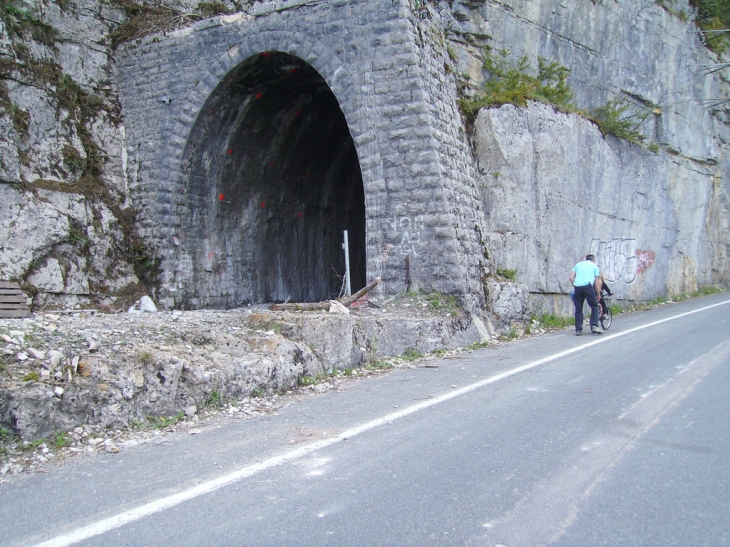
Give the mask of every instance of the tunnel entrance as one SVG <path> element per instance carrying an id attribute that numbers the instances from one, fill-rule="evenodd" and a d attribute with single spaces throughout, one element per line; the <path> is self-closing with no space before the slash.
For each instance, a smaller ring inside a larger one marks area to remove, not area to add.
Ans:
<path id="1" fill-rule="evenodd" d="M 188 292 L 188 305 L 198 307 L 233 307 L 248 303 L 324 300 L 339 296 L 345 272 L 343 230 L 348 230 L 351 284 L 354 292 L 366 284 L 365 202 L 362 175 L 355 146 L 339 103 L 324 79 L 302 59 L 280 52 L 265 52 L 247 59 L 227 75 L 207 100 L 190 134 L 184 159 L 186 206 L 183 221 L 183 243 L 193 262 L 193 285 Z"/>

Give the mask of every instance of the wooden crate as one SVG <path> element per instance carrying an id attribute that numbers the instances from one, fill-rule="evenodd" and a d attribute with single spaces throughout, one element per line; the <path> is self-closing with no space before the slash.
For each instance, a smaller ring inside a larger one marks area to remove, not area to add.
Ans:
<path id="1" fill-rule="evenodd" d="M 0 318 L 22 318 L 30 315 L 30 311 L 28 307 L 27 300 L 18 283 L 2 281 L 0 281 Z"/>

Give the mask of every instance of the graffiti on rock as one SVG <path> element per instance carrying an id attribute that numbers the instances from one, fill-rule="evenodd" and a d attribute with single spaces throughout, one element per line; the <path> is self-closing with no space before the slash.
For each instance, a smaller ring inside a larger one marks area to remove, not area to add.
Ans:
<path id="1" fill-rule="evenodd" d="M 643 273 L 647 269 L 652 266 L 656 258 L 656 254 L 654 251 L 637 249 L 636 256 L 638 257 L 637 270 L 638 273 Z"/>
<path id="2" fill-rule="evenodd" d="M 388 239 L 400 242 L 396 244 L 389 243 L 385 245 L 381 253 L 381 261 L 386 262 L 389 260 L 391 255 L 407 255 L 418 256 L 421 249 L 421 231 L 424 225 L 422 216 L 418 215 L 413 217 L 399 217 L 395 216 L 391 219 L 382 220 L 383 231 Z"/>
<path id="3" fill-rule="evenodd" d="M 637 275 L 642 273 L 652 266 L 656 258 L 656 253 L 650 250 L 638 249 L 635 238 L 613 238 L 604 241 L 594 237 L 591 243 L 591 253 L 595 255 L 607 282 L 621 281 L 627 284 L 632 284 L 636 279 Z"/>

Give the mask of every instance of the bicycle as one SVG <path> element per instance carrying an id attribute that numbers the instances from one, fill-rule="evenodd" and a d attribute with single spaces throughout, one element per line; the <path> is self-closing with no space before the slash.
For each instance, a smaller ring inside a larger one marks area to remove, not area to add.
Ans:
<path id="1" fill-rule="evenodd" d="M 600 324 L 604 331 L 609 329 L 612 323 L 611 299 L 607 297 L 604 297 L 603 300 L 605 304 L 605 308 L 601 310 L 601 313 L 599 317 Z"/>

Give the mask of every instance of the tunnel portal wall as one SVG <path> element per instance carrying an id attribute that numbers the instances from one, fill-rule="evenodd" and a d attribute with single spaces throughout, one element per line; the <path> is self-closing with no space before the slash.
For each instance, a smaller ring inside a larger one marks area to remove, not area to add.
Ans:
<path id="1" fill-rule="evenodd" d="M 482 240 L 483 224 L 470 156 L 450 81 L 444 71 L 443 48 L 439 48 L 437 24 L 420 18 L 409 1 L 370 0 L 343 2 L 280 2 L 257 4 L 253 13 L 216 17 L 172 33 L 148 37 L 129 44 L 118 52 L 117 66 L 127 142 L 127 171 L 134 208 L 138 210 L 140 235 L 152 245 L 163 262 L 159 300 L 166 307 L 230 307 L 244 304 L 248 296 L 240 291 L 246 272 L 259 267 L 245 255 L 251 250 L 230 237 L 226 242 L 205 232 L 226 202 L 219 175 L 206 176 L 202 167 L 215 154 L 228 154 L 229 147 L 208 147 L 202 157 L 195 158 L 195 128 L 204 109 L 224 81 L 239 67 L 260 55 L 276 52 L 301 60 L 322 77 L 338 102 L 358 157 L 364 195 L 364 278 L 357 281 L 363 284 L 381 275 L 380 291 L 390 295 L 405 289 L 408 282 L 414 288 L 462 295 L 469 308 L 483 305 L 481 278 L 484 271 Z M 230 230 L 257 230 L 242 215 L 232 220 Z M 253 291 L 253 299 L 283 299 L 284 292 Z M 201 176 L 194 196 L 186 195 L 192 176 Z M 320 299 L 326 290 L 296 295 L 306 299 Z M 205 207 L 194 207 L 195 199 L 207 200 Z"/>

